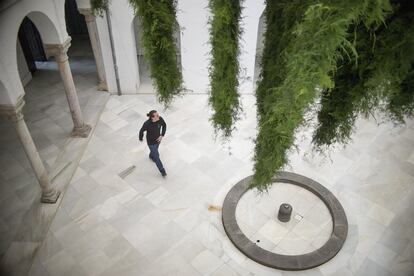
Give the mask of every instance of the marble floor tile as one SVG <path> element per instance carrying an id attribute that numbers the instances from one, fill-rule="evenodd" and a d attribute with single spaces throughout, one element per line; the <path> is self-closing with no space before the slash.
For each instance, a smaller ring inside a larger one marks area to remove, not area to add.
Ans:
<path id="1" fill-rule="evenodd" d="M 247 259 L 227 238 L 222 227 L 220 207 L 227 192 L 237 181 L 251 174 L 253 146 L 250 130 L 256 126 L 254 97 L 245 94 L 242 99 L 248 108 L 231 141 L 226 143 L 214 139 L 213 130 L 209 122 L 208 95 L 187 95 L 174 101 L 170 110 L 164 110 L 157 102 L 153 94 L 110 97 L 76 173 L 66 192 L 44 244 L 45 249 L 37 257 L 45 258 L 44 269 L 51 275 L 64 275 L 70 268 L 82 275 L 310 275 L 409 275 L 413 271 L 413 206 L 414 194 L 411 187 L 414 179 L 409 166 L 414 149 L 410 135 L 413 123 L 409 121 L 407 126 L 397 131 L 389 124 L 378 126 L 370 120 L 359 119 L 353 141 L 344 149 L 336 146 L 328 158 L 309 153 L 310 130 L 305 129 L 299 134 L 300 150 L 289 155 L 291 162 L 289 169 L 315 179 L 330 189 L 343 203 L 350 225 L 347 242 L 335 258 L 318 268 L 302 272 L 283 272 L 265 267 Z M 331 225 L 325 218 L 329 215 L 325 206 L 320 204 L 313 196 L 292 185 L 274 185 L 267 194 L 247 193 L 237 208 L 241 214 L 240 225 L 249 237 L 260 240 L 262 246 L 270 249 L 274 242 L 284 254 L 293 254 L 297 251 L 320 247 L 329 234 Z M 134 136 L 145 119 L 145 113 L 151 109 L 158 109 L 170 127 L 159 150 L 169 175 L 164 180 L 148 157 L 148 150 L 145 143 L 139 143 Z M 276 219 L 278 204 L 291 199 L 295 212 L 304 218 L 282 226 Z M 27 169 L 19 159 L 7 172 L 0 174 L 0 178 L 9 181 Z M 52 157 L 55 147 L 42 140 L 43 155 Z M 318 237 L 305 243 L 299 238 L 307 233 L 312 228 Z M 21 200 L 31 196 L 22 192 L 15 194 L 14 190 L 7 197 Z M 63 120 L 49 130 L 57 133 L 66 127 Z M 122 179 L 118 174 L 130 166 L 135 166 L 134 170 Z M 35 118 L 39 127 L 47 122 L 46 115 Z M 102 100 L 84 98 L 85 104 L 98 104 Z M 250 208 L 256 208 L 258 216 L 247 215 Z M 55 108 L 51 106 L 46 108 L 49 115 L 55 114 Z M 23 189 L 25 179 L 15 180 Z M 81 86 L 87 86 L 87 80 L 81 80 Z M 7 222 L 6 217 L 0 216 L 1 221 Z M 258 228 L 246 226 L 247 222 Z"/>
<path id="2" fill-rule="evenodd" d="M 210 275 L 221 266 L 223 262 L 217 257 L 208 250 L 204 250 L 193 259 L 191 263 L 194 268 L 200 273 L 203 275 Z"/>
<path id="3" fill-rule="evenodd" d="M 76 262 L 72 257 L 71 255 L 66 252 L 66 250 L 61 250 L 61 251 L 49 259 L 45 262 L 43 264 L 50 275 L 70 275 L 71 270 L 76 266 Z"/>
<path id="4" fill-rule="evenodd" d="M 210 275 L 214 276 L 236 276 L 240 275 L 229 266 L 226 264 L 224 264 L 216 270 L 213 274 Z"/>
<path id="5" fill-rule="evenodd" d="M 56 173 L 56 169 L 64 158 L 73 160 L 84 151 L 83 147 L 87 142 L 77 143 L 75 149 L 70 141 L 70 134 L 73 124 L 63 86 L 56 62 L 52 58 L 49 62 L 36 63 L 37 70 L 32 79 L 25 88 L 25 100 L 26 104 L 23 110 L 26 123 L 51 179 L 58 182 L 57 187 L 62 184 L 62 178 Z M 0 147 L 0 154 L 9 153 L 12 157 L 7 158 L 7 166 L 1 165 L 0 175 L 8 182 L 1 182 L 0 186 L 11 184 L 15 186 L 15 191 L 7 196 L 12 197 L 16 194 L 25 204 L 20 204 L 16 200 L 3 211 L 14 213 L 14 217 L 20 217 L 21 223 L 13 226 L 15 230 L 26 235 L 25 239 L 37 239 L 46 237 L 46 233 L 40 233 L 41 229 L 46 229 L 47 227 L 35 225 L 42 222 L 43 218 L 49 224 L 47 214 L 54 213 L 47 210 L 44 217 L 37 219 L 29 218 L 31 213 L 36 213 L 34 204 L 38 202 L 40 195 L 40 189 L 33 172 L 12 125 L 0 118 L 0 124 L 1 140 L 6 147 Z M 97 91 L 96 68 L 92 56 L 80 56 L 70 58 L 72 73 L 85 120 L 89 124 L 94 125 L 109 96 L 108 93 Z M 21 183 L 30 185 L 15 185 L 13 177 L 19 177 Z M 25 181 L 20 177 L 27 173 L 30 175 L 30 180 Z M 21 266 L 30 267 L 30 262 Z M 71 49 L 79 47 L 74 43 Z M 87 51 L 88 47 L 79 46 Z M 18 213 L 15 212 L 15 206 L 19 209 Z M 14 159 L 19 163 L 13 163 Z M 5 248 L 8 242 L 4 242 Z M 34 221 L 33 225 L 28 223 Z M 2 235 L 3 239 L 7 236 Z"/>
<path id="6" fill-rule="evenodd" d="M 363 263 L 360 268 L 355 275 L 358 276 L 370 275 L 385 276 L 392 276 L 393 274 L 384 267 L 383 267 L 367 258 Z"/>
<path id="7" fill-rule="evenodd" d="M 383 245 L 379 243 L 377 243 L 369 254 L 369 259 L 384 267 L 391 267 L 394 262 L 395 257 L 396 259 L 397 254 L 388 248 Z"/>

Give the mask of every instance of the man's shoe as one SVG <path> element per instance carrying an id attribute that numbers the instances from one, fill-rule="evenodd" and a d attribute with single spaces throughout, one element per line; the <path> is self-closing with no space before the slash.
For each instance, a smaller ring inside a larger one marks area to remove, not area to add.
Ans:
<path id="1" fill-rule="evenodd" d="M 168 174 L 164 171 L 160 173 L 162 174 L 161 175 L 164 177 L 168 176 L 166 175 Z"/>

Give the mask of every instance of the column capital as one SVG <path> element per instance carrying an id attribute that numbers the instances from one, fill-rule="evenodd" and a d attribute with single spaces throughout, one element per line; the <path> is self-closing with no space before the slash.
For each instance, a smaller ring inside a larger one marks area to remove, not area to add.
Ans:
<path id="1" fill-rule="evenodd" d="M 45 50 L 50 56 L 54 56 L 55 57 L 57 62 L 64 62 L 68 60 L 68 57 L 67 52 L 69 48 L 71 45 L 71 37 L 68 37 L 65 42 L 64 42 L 61 44 L 45 44 L 44 46 Z"/>
<path id="2" fill-rule="evenodd" d="M 85 20 L 87 23 L 95 21 L 95 17 L 96 18 L 91 9 L 85 8 L 79 8 L 78 10 L 80 14 L 84 15 L 85 19 Z"/>
<path id="3" fill-rule="evenodd" d="M 14 123 L 16 123 L 21 120 L 23 120 L 23 111 L 22 111 L 25 104 L 23 97 L 24 96 L 20 96 L 17 101 L 15 105 L 9 104 L 11 105 L 0 105 L 0 114 L 4 116 L 9 120 Z"/>

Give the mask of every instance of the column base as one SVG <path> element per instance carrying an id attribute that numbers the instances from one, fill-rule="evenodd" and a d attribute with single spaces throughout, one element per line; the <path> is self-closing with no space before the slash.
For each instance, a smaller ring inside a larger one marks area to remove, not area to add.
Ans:
<path id="1" fill-rule="evenodd" d="M 104 81 L 100 81 L 98 85 L 98 91 L 108 91 L 107 83 Z"/>
<path id="2" fill-rule="evenodd" d="M 42 204 L 43 203 L 53 204 L 56 203 L 61 193 L 61 192 L 54 189 L 53 188 L 50 192 L 46 193 L 42 193 L 41 200 Z"/>
<path id="3" fill-rule="evenodd" d="M 76 138 L 87 138 L 92 129 L 90 125 L 86 124 L 85 123 L 82 127 L 76 128 L 76 127 L 72 130 L 71 135 L 71 137 Z"/>

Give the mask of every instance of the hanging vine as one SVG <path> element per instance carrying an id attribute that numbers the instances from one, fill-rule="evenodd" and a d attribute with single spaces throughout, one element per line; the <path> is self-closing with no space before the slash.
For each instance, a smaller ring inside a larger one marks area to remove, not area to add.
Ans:
<path id="1" fill-rule="evenodd" d="M 384 22 L 386 15 L 391 9 L 389 2 L 369 0 L 361 1 L 299 1 L 295 2 L 285 1 L 279 5 L 273 4 L 274 1 L 268 0 L 266 4 L 266 18 L 267 29 L 265 33 L 265 44 L 262 63 L 262 74 L 258 89 L 258 104 L 259 132 L 256 142 L 255 157 L 255 173 L 251 186 L 263 190 L 269 186 L 273 175 L 287 163 L 287 153 L 294 143 L 295 131 L 303 122 L 305 113 L 317 95 L 316 88 L 325 89 L 332 89 L 335 85 L 332 75 L 337 69 L 338 62 L 344 59 L 356 59 L 358 54 L 352 41 L 353 33 L 352 26 L 362 24 L 369 30 L 375 30 Z M 279 28 L 271 25 L 277 23 L 267 15 L 282 14 L 285 26 L 288 20 L 285 16 L 290 10 L 295 8 L 304 14 L 294 23 L 293 32 L 287 26 L 282 35 L 288 40 L 286 46 L 282 46 L 279 52 L 274 55 L 269 54 L 275 50 L 269 48 L 269 40 L 278 39 L 270 30 Z M 266 76 L 269 72 L 276 73 L 279 69 L 282 74 L 281 81 L 270 83 Z M 280 60 L 279 64 L 282 68 L 272 70 L 271 66 L 272 62 L 263 62 L 266 56 L 275 61 Z M 268 85 L 261 88 L 262 83 Z"/>
<path id="2" fill-rule="evenodd" d="M 355 120 L 358 116 L 380 111 L 395 123 L 404 123 L 406 117 L 414 117 L 414 4 L 408 0 L 266 0 L 265 16 L 266 28 L 260 76 L 256 90 L 258 126 L 259 131 L 256 141 L 254 163 L 255 172 L 251 186 L 263 191 L 270 185 L 271 179 L 288 161 L 288 153 L 294 145 L 296 131 L 304 122 L 305 113 L 319 101 L 318 124 L 312 140 L 318 149 L 332 144 L 348 142 L 354 129 Z M 239 68 L 238 64 L 240 27 L 241 0 L 208 0 L 213 16 L 210 22 L 210 42 L 212 46 L 210 72 L 211 88 L 210 103 L 214 110 L 212 120 L 216 130 L 222 130 L 226 137 L 230 136 L 234 124 L 239 115 L 240 105 L 237 92 Z M 176 58 L 177 49 L 172 36 L 177 27 L 175 22 L 176 1 L 130 0 L 135 12 L 142 18 L 144 30 L 144 45 L 152 70 L 151 74 L 155 81 L 160 100 L 167 104 L 180 90 L 182 79 Z M 107 0 L 90 0 L 98 3 L 107 3 Z"/>
<path id="3" fill-rule="evenodd" d="M 182 88 L 182 74 L 177 55 L 179 51 L 176 44 L 174 35 L 177 31 L 179 27 L 176 18 L 176 12 L 177 0 L 129 0 L 137 16 L 141 18 L 143 33 L 144 57 L 149 61 L 152 79 L 154 79 L 159 101 L 163 103 L 167 106 L 171 101 L 173 97 L 181 92 Z"/>
<path id="4" fill-rule="evenodd" d="M 414 81 L 413 76 L 414 54 L 414 9 L 408 5 L 394 6 L 394 12 L 386 22 L 386 25 L 379 28 L 373 33 L 357 32 L 356 43 L 358 54 L 358 63 L 345 60 L 335 74 L 335 88 L 324 91 L 321 101 L 321 109 L 318 115 L 319 123 L 314 135 L 313 140 L 317 148 L 321 149 L 334 143 L 346 143 L 350 140 L 356 118 L 361 115 L 369 115 L 375 110 L 384 112 L 392 121 L 403 124 L 405 116 L 414 116 Z"/>
<path id="5" fill-rule="evenodd" d="M 335 86 L 330 89 L 326 89 L 322 92 L 321 99 L 321 108 L 318 114 L 318 124 L 313 137 L 313 142 L 321 152 L 325 146 L 329 146 L 334 143 L 346 143 L 349 141 L 353 128 L 356 119 L 361 112 L 370 112 L 377 103 L 377 97 L 371 93 L 370 88 L 363 80 L 368 79 L 372 73 L 373 68 L 370 62 L 373 57 L 371 49 L 374 45 L 374 36 L 371 36 L 363 25 L 355 26 L 356 37 L 355 35 L 355 44 L 358 54 L 358 63 L 356 59 L 344 59 L 338 62 L 338 68 L 334 75 L 334 80 Z"/>
<path id="6" fill-rule="evenodd" d="M 106 9 L 107 10 L 109 5 L 109 1 L 111 0 L 90 0 L 91 8 L 95 16 L 96 15 L 102 16 Z"/>
<path id="7" fill-rule="evenodd" d="M 154 81 L 158 99 L 161 102 L 166 106 L 170 103 L 174 96 L 178 95 L 182 90 L 182 74 L 178 57 L 179 50 L 174 35 L 179 29 L 176 18 L 176 12 L 177 0 L 129 0 L 130 5 L 133 7 L 135 15 L 140 17 L 142 23 L 144 56 L 149 62 L 151 77 Z M 108 8 L 108 0 L 91 0 L 91 6 L 95 13 L 99 13 Z"/>
<path id="8" fill-rule="evenodd" d="M 240 27 L 241 13 L 242 9 L 241 4 L 242 0 L 209 0 L 209 7 L 213 16 L 209 21 L 210 27 L 211 59 L 209 71 L 211 90 L 209 101 L 213 109 L 212 121 L 216 130 L 222 130 L 225 137 L 230 137 L 234 123 L 238 118 L 239 113 L 241 109 L 239 100 L 238 87 L 239 65 L 238 58 L 240 51 L 239 41 L 241 33 Z"/>
<path id="9" fill-rule="evenodd" d="M 409 1 L 402 1 L 406 5 L 401 5 L 391 19 L 383 33 L 378 34 L 378 39 L 375 60 L 378 65 L 378 70 L 370 82 L 374 84 L 381 79 L 381 89 L 377 89 L 382 93 L 380 96 L 385 99 L 385 108 L 383 108 L 391 120 L 397 123 L 404 123 L 406 117 L 414 117 L 414 19 L 414 4 Z"/>

